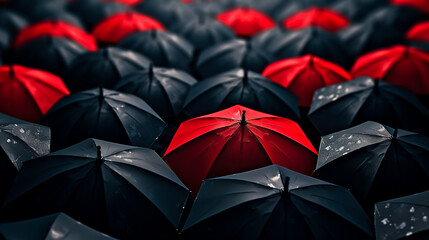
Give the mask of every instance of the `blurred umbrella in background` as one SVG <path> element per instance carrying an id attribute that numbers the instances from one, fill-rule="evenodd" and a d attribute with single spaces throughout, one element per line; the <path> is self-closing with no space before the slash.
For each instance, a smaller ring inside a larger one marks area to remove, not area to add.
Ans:
<path id="1" fill-rule="evenodd" d="M 424 20 L 425 20 L 424 14 L 417 10 L 411 7 L 403 6 L 386 5 L 378 8 L 367 16 L 366 20 L 376 22 L 382 25 L 392 27 L 404 32 L 406 31 L 413 25 Z"/>
<path id="2" fill-rule="evenodd" d="M 173 25 L 179 23 L 184 23 L 191 19 L 195 18 L 196 14 L 190 6 L 180 1 L 174 0 L 145 0 L 135 6 L 135 10 L 142 13 L 152 17 L 159 21 L 168 28 Z"/>
<path id="3" fill-rule="evenodd" d="M 287 18 L 283 20 L 283 26 L 288 29 L 299 29 L 311 26 L 319 27 L 328 31 L 332 32 L 336 32 L 348 26 L 349 25 L 349 21 L 346 17 L 341 15 L 341 14 L 327 8 L 314 7 L 312 8 L 306 9 L 298 12 Z"/>

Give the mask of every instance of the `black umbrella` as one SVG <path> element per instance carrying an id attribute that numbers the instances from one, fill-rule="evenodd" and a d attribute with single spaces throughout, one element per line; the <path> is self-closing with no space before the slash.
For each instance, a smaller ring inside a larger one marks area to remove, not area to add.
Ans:
<path id="1" fill-rule="evenodd" d="M 351 59 L 344 45 L 338 36 L 320 28 L 314 27 L 308 27 L 301 30 L 286 32 L 282 38 L 276 38 L 276 41 L 273 41 L 271 45 L 266 49 L 280 59 L 301 56 L 309 54 L 336 63 L 345 68 L 349 68 L 351 64 Z"/>
<path id="2" fill-rule="evenodd" d="M 242 69 L 235 69 L 204 80 L 192 86 L 184 103 L 183 112 L 185 118 L 192 118 L 216 112 L 233 106 L 238 104 L 252 109 L 270 114 L 287 118 L 295 121 L 299 120 L 298 98 L 285 88 L 278 84 L 256 73 Z"/>
<path id="3" fill-rule="evenodd" d="M 426 19 L 424 15 L 416 9 L 411 7 L 403 6 L 391 5 L 387 5 L 377 9 L 370 14 L 367 18 L 368 21 L 378 22 L 378 23 L 383 25 L 392 27 L 404 32 L 408 30 L 412 26 L 417 23 Z"/>
<path id="4" fill-rule="evenodd" d="M 405 43 L 404 33 L 395 27 L 385 26 L 379 23 L 371 21 L 367 21 L 352 25 L 337 33 L 346 46 L 351 56 L 355 59 L 362 55 L 375 50 Z"/>
<path id="5" fill-rule="evenodd" d="M 206 16 L 213 17 L 223 11 L 224 11 L 224 7 L 217 1 L 193 1 L 189 3 L 189 5 L 198 16 L 202 16 L 202 17 Z"/>
<path id="6" fill-rule="evenodd" d="M 251 38 L 252 45 L 265 50 L 268 51 L 270 50 L 270 46 L 275 42 L 284 37 L 286 33 L 285 29 L 280 27 L 276 27 L 262 32 L 258 34 Z"/>
<path id="7" fill-rule="evenodd" d="M 116 144 L 94 139 L 89 139 L 57 152 L 26 162 L 21 169 L 2 208 L 1 213 L 3 220 L 14 221 L 59 212 L 63 212 L 75 219 L 97 230 L 121 239 L 172 239 L 176 234 L 176 230 L 179 226 L 185 206 L 190 197 L 190 193 L 164 161 L 151 149 Z"/>
<path id="8" fill-rule="evenodd" d="M 49 36 L 43 36 L 25 43 L 12 53 L 11 60 L 12 63 L 42 70 L 53 73 L 58 76 L 64 76 L 67 69 L 70 64 L 77 56 L 86 52 L 87 50 L 79 44 L 75 42 L 65 38 Z"/>
<path id="9" fill-rule="evenodd" d="M 16 119 L 0 113 L 0 180 L 1 184 L 0 191 L 0 204 L 2 203 L 6 196 L 12 183 L 23 163 L 26 161 L 42 155 L 48 154 L 50 150 L 50 128 Z"/>
<path id="10" fill-rule="evenodd" d="M 0 238 L 7 240 L 27 239 L 38 240 L 52 240 L 56 239 L 69 240 L 91 240 L 95 239 L 100 240 L 113 240 L 114 238 L 110 237 L 87 226 L 77 221 L 62 212 L 50 215 L 16 222 L 4 223 L 0 223 Z"/>
<path id="11" fill-rule="evenodd" d="M 428 223 L 429 219 L 429 191 L 425 191 L 420 193 L 376 203 L 375 206 L 374 218 L 376 235 L 377 239 L 384 240 L 390 239 L 393 240 L 405 239 L 410 240 L 423 240 L 429 238 L 429 227 Z"/>
<path id="12" fill-rule="evenodd" d="M 134 8 L 139 12 L 145 14 L 154 18 L 162 23 L 163 25 L 168 27 L 174 24 L 179 23 L 183 23 L 195 17 L 196 13 L 192 9 L 191 7 L 181 1 L 173 0 L 145 0 L 138 4 Z"/>
<path id="13" fill-rule="evenodd" d="M 381 201 L 414 193 L 420 191 L 429 190 L 429 162 L 427 157 L 429 153 L 429 138 L 423 135 L 389 127 L 375 122 L 367 122 L 360 125 L 338 132 L 324 136 L 320 144 L 318 160 L 314 176 L 327 181 L 347 187 L 363 205 L 372 216 L 375 201 Z"/>
<path id="14" fill-rule="evenodd" d="M 150 30 L 148 31 L 143 31 L 132 34 L 126 37 L 119 43 L 118 47 L 135 51 L 149 58 L 153 62 L 155 66 L 162 67 L 177 68 L 189 72 L 192 66 L 191 66 L 194 56 L 194 49 L 191 43 L 177 35 L 169 32 L 158 30 Z"/>
<path id="15" fill-rule="evenodd" d="M 8 52 L 9 47 L 11 39 L 10 33 L 5 30 L 1 28 L 0 29 L 0 57 L 7 52 Z"/>
<path id="16" fill-rule="evenodd" d="M 243 68 L 247 70 L 262 73 L 266 66 L 275 61 L 275 57 L 266 51 L 253 45 L 252 42 L 240 39 L 237 39 L 216 45 L 205 50 L 198 57 L 195 68 L 198 74 L 204 78 L 210 77 L 227 71 L 236 68 Z"/>
<path id="17" fill-rule="evenodd" d="M 371 0 L 342 0 L 340 1 L 334 1 L 330 8 L 342 14 L 346 17 L 353 22 L 359 22 L 366 19 L 368 15 L 379 7 L 386 5 L 387 1 Z"/>
<path id="18" fill-rule="evenodd" d="M 348 190 L 342 187 L 306 176 L 276 165 L 273 165 L 255 170 L 233 175 L 205 180 L 201 187 L 182 231 L 183 239 L 258 239 L 262 240 L 273 239 L 373 239 L 372 224 L 359 204 Z"/>
<path id="19" fill-rule="evenodd" d="M 151 63 L 151 61 L 142 55 L 135 52 L 114 47 L 109 47 L 93 52 L 88 52 L 80 55 L 75 58 L 70 65 L 65 76 L 64 81 L 70 92 L 75 92 L 96 87 L 102 87 L 111 88 L 124 76 L 135 71 L 143 70 L 147 69 Z"/>
<path id="20" fill-rule="evenodd" d="M 192 76 L 182 71 L 174 69 L 150 67 L 148 70 L 140 71 L 130 74 L 121 79 L 115 86 L 114 89 L 122 92 L 134 94 L 144 100 L 165 120 L 169 122 L 181 112 L 186 96 L 190 87 L 197 82 Z"/>
<path id="21" fill-rule="evenodd" d="M 429 133 L 428 120 L 429 122 L 429 112 L 419 101 L 415 95 L 408 90 L 388 83 L 372 79 L 368 77 L 361 77 L 352 81 L 330 86 L 320 89 L 315 93 L 308 117 L 319 132 L 324 135 L 344 129 L 368 121 L 376 121 L 390 126 L 423 133 Z"/>
<path id="22" fill-rule="evenodd" d="M 18 13 L 13 11 L 13 10 L 5 8 L 0 8 L 0 28 L 7 30 L 7 32 L 13 36 L 14 36 L 23 28 L 28 24 L 27 20 L 22 16 Z"/>
<path id="23" fill-rule="evenodd" d="M 186 39 L 193 44 L 196 50 L 200 51 L 215 45 L 231 40 L 235 38 L 235 33 L 228 27 L 222 23 L 211 18 L 205 17 L 196 17 L 192 19 L 185 22 L 179 22 L 173 25 L 169 28 L 171 31 L 176 33 L 182 36 Z"/>
<path id="24" fill-rule="evenodd" d="M 283 20 L 304 9 L 311 6 L 306 5 L 304 1 L 286 1 L 282 4 L 274 11 L 273 16 L 275 20 L 279 23 L 280 26 L 283 21 Z"/>
<path id="25" fill-rule="evenodd" d="M 31 13 L 30 17 L 33 23 L 35 23 L 45 21 L 59 21 L 67 23 L 78 27 L 82 29 L 85 29 L 85 27 L 79 18 L 73 14 L 67 11 L 63 10 L 41 9 L 39 9 Z"/>
<path id="26" fill-rule="evenodd" d="M 33 12 L 36 10 L 41 9 L 48 9 L 57 10 L 64 9 L 67 3 L 67 0 L 34 0 L 30 1 L 26 0 L 11 0 L 13 1 L 8 1 L 8 6 L 28 16 Z"/>
<path id="27" fill-rule="evenodd" d="M 150 147 L 159 136 L 165 127 L 165 123 L 153 110 L 149 105 L 141 99 L 131 94 L 123 94 L 115 91 L 99 88 L 97 88 L 76 93 L 60 99 L 48 112 L 41 121 L 44 125 L 51 127 L 52 133 L 52 149 L 59 149 L 71 145 L 88 138 L 92 137 L 115 142 L 145 147 Z"/>
<path id="28" fill-rule="evenodd" d="M 109 1 L 89 0 L 76 0 L 68 4 L 68 9 L 79 17 L 83 21 L 87 28 L 87 29 L 92 30 L 100 22 L 110 16 L 118 13 L 128 11 L 129 9 L 128 7 L 118 2 Z"/>

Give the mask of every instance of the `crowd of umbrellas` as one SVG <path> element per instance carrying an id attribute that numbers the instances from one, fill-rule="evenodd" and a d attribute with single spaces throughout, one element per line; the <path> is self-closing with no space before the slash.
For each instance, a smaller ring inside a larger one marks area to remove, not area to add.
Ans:
<path id="1" fill-rule="evenodd" d="M 181 239 L 259 239 L 357 239 L 429 239 L 429 3 L 423 0 L 0 0 L 0 182 L 0 239 L 10 240 L 33 239 Z"/>

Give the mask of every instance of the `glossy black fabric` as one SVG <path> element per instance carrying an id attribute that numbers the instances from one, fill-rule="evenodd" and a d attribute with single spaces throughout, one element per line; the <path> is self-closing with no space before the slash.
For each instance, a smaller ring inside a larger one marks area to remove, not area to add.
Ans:
<path id="1" fill-rule="evenodd" d="M 177 35 L 169 32 L 157 30 L 151 30 L 149 31 L 143 31 L 132 34 L 124 38 L 118 45 L 118 47 L 135 51 L 149 58 L 155 66 L 162 67 L 177 68 L 188 72 L 191 71 L 194 54 L 194 49 L 191 43 Z"/>
<path id="2" fill-rule="evenodd" d="M 28 22 L 26 18 L 20 14 L 10 9 L 4 8 L 0 8 L 0 28 L 6 30 L 11 36 L 15 36 L 18 32 L 26 26 L 27 26 Z"/>
<path id="3" fill-rule="evenodd" d="M 379 8 L 387 5 L 387 1 L 381 0 L 339 0 L 330 5 L 331 9 L 338 12 L 348 18 L 352 22 L 357 23 L 366 19 L 371 13 Z"/>
<path id="4" fill-rule="evenodd" d="M 92 52 L 88 52 L 80 55 L 75 58 L 70 65 L 65 75 L 64 81 L 70 92 L 74 92 L 99 87 L 111 88 L 124 76 L 135 71 L 148 69 L 151 63 L 151 61 L 144 56 L 135 52 L 114 47 L 109 47 Z"/>
<path id="5" fill-rule="evenodd" d="M 211 18 L 205 17 L 195 17 L 185 22 L 180 22 L 172 25 L 169 29 L 174 32 L 180 35 L 186 39 L 193 44 L 196 50 L 201 51 L 215 45 L 231 40 L 235 38 L 235 33 L 228 27 L 222 23 Z"/>
<path id="6" fill-rule="evenodd" d="M 374 203 L 422 191 L 429 190 L 429 161 L 427 157 L 429 153 L 429 138 L 423 135 L 396 129 L 374 122 L 366 122 L 358 126 L 324 136 L 320 145 L 318 160 L 314 176 L 327 181 L 347 187 L 363 205 L 370 215 L 372 215 Z"/>
<path id="7" fill-rule="evenodd" d="M 171 0 L 145 0 L 135 6 L 134 9 L 139 12 L 152 17 L 161 22 L 167 28 L 174 24 L 179 23 L 184 23 L 189 20 L 195 17 L 196 13 L 192 9 L 191 7 L 181 1 Z"/>
<path id="8" fill-rule="evenodd" d="M 1 28 L 0 29 L 0 54 L 2 54 L 8 51 L 11 39 L 11 36 L 9 32 L 8 31 Z"/>
<path id="9" fill-rule="evenodd" d="M 87 226 L 77 221 L 63 213 L 59 213 L 36 218 L 22 221 L 6 223 L 0 223 L 0 235 L 6 240 L 28 239 L 39 240 L 53 240 L 57 239 L 68 240 L 75 240 L 79 239 L 84 240 L 96 239 L 103 240 L 113 240 L 114 238 L 110 237 Z"/>
<path id="10" fill-rule="evenodd" d="M 86 48 L 75 42 L 65 38 L 49 36 L 43 36 L 25 43 L 13 52 L 11 58 L 12 63 L 42 70 L 49 72 L 61 77 L 64 77 L 68 67 L 75 58 L 81 54 L 87 52 Z"/>
<path id="11" fill-rule="evenodd" d="M 281 27 L 276 27 L 262 32 L 256 35 L 251 39 L 252 45 L 266 50 L 269 51 L 270 47 L 279 38 L 283 38 L 286 33 L 287 30 Z"/>
<path id="12" fill-rule="evenodd" d="M 71 13 L 67 11 L 63 10 L 41 9 L 39 9 L 31 13 L 30 18 L 33 23 L 35 23 L 43 21 L 60 21 L 68 24 L 73 25 L 82 29 L 86 29 L 84 25 L 78 17 Z"/>
<path id="13" fill-rule="evenodd" d="M 266 66 L 275 61 L 275 57 L 268 52 L 256 46 L 254 46 L 252 42 L 239 39 L 233 40 L 214 46 L 203 51 L 199 56 L 196 62 L 195 68 L 198 74 L 203 78 L 210 77 L 237 68 L 242 68 L 251 71 L 262 73 Z"/>
<path id="14" fill-rule="evenodd" d="M 108 141 L 145 147 L 150 147 L 161 133 L 165 127 L 165 123 L 145 101 L 133 95 L 100 88 L 97 88 L 76 93 L 65 97 L 59 100 L 48 112 L 42 119 L 41 123 L 50 127 L 52 131 L 52 148 L 56 150 L 66 147 L 91 137 L 97 138 Z"/>
<path id="15" fill-rule="evenodd" d="M 390 5 L 386 5 L 386 6 L 378 8 L 368 16 L 366 20 L 376 22 L 383 25 L 398 29 L 404 33 L 415 24 L 422 21 L 426 19 L 423 13 L 419 12 L 417 9 L 410 7 L 404 6 Z"/>
<path id="16" fill-rule="evenodd" d="M 216 112 L 238 104 L 252 109 L 270 114 L 287 118 L 295 121 L 299 121 L 299 116 L 298 101 L 297 97 L 288 90 L 280 85 L 256 73 L 242 69 L 235 69 L 230 71 L 220 74 L 204 80 L 192 86 L 185 101 L 183 109 L 183 116 L 186 118 L 192 118 Z"/>
<path id="17" fill-rule="evenodd" d="M 122 92 L 134 94 L 144 100 L 166 121 L 171 120 L 181 112 L 186 96 L 190 87 L 198 82 L 188 74 L 182 71 L 174 69 L 150 67 L 148 70 L 135 72 L 124 77 L 115 85 L 114 89 Z"/>
<path id="18" fill-rule="evenodd" d="M 249 240 L 286 239 L 373 239 L 372 224 L 350 192 L 345 188 L 300 174 L 276 165 L 273 165 L 255 170 L 237 174 L 205 180 L 201 187 L 182 231 L 182 239 L 245 239 Z"/>
<path id="19" fill-rule="evenodd" d="M 97 230 L 121 239 L 140 239 L 144 236 L 150 239 L 172 239 L 175 235 L 182 216 L 184 206 L 189 199 L 190 193 L 168 166 L 154 151 L 149 149 L 117 144 L 94 139 L 89 139 L 63 150 L 26 162 L 21 169 L 1 211 L 2 219 L 10 221 L 45 215 L 54 212 L 63 212 L 75 219 Z"/>
<path id="20" fill-rule="evenodd" d="M 64 9 L 67 3 L 67 0 L 30 0 L 32 1 L 24 0 L 15 0 L 11 1 L 8 1 L 6 6 L 10 7 L 15 10 L 29 16 L 33 12 L 40 9 L 46 9 L 59 10 Z"/>
<path id="21" fill-rule="evenodd" d="M 310 120 L 319 132 L 324 135 L 348 128 L 367 121 L 374 121 L 394 127 L 426 134 L 429 134 L 429 111 L 426 107 L 422 105 L 414 94 L 407 90 L 381 81 L 374 80 L 368 77 L 361 77 L 349 82 L 339 84 L 323 88 L 316 91 L 314 97 L 308 116 Z"/>

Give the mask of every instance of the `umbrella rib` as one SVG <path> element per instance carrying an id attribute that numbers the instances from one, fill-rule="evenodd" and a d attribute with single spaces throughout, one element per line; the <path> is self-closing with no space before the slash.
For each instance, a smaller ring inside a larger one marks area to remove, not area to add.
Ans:
<path id="1" fill-rule="evenodd" d="M 19 81 L 15 81 L 21 86 L 24 91 L 25 92 L 29 95 L 31 100 L 33 101 L 31 102 L 34 102 L 37 107 L 37 109 L 42 116 L 44 114 L 40 108 L 39 104 L 38 103 L 33 95 L 29 90 L 26 85 L 23 82 Z M 30 78 L 33 79 L 35 78 Z M 49 86 L 48 84 L 47 86 Z"/>

